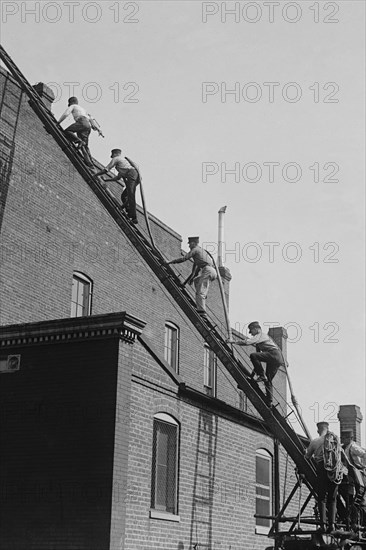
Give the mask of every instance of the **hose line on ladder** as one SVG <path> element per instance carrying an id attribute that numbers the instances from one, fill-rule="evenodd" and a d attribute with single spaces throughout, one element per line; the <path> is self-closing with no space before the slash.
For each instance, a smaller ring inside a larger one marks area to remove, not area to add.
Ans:
<path id="1" fill-rule="evenodd" d="M 148 214 L 146 204 L 144 192 L 143 190 L 142 179 L 140 171 L 136 164 L 130 159 L 127 157 L 125 157 L 126 159 L 137 172 L 138 176 L 138 181 L 140 185 L 140 192 L 143 209 L 146 224 L 148 233 L 153 247 L 156 248 L 153 236 L 151 231 Z"/>
<path id="2" fill-rule="evenodd" d="M 219 284 L 220 292 L 223 306 L 226 324 L 228 336 L 229 339 L 232 340 L 232 332 L 231 327 L 226 300 L 222 281 L 220 272 L 218 267 L 211 253 L 206 250 L 206 251 L 213 261 L 214 267 L 216 271 Z M 233 351 L 233 346 L 231 343 L 231 348 Z"/>

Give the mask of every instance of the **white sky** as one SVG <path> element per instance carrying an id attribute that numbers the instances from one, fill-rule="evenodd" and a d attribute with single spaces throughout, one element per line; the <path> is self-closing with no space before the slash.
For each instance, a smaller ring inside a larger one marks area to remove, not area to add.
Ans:
<path id="1" fill-rule="evenodd" d="M 199 235 L 205 244 L 217 241 L 217 210 L 226 204 L 225 242 L 227 252 L 225 262 L 232 274 L 230 315 L 232 325 L 242 330 L 250 320 L 287 325 L 290 339 L 288 353 L 292 382 L 311 433 L 315 435 L 315 421 L 327 419 L 337 431 L 337 411 L 340 404 L 358 404 L 365 416 L 364 274 L 365 40 L 365 4 L 361 1 L 325 2 L 239 2 L 159 1 L 149 0 L 142 2 L 2 2 L 1 33 L 3 45 L 30 82 L 50 83 L 59 96 L 52 109 L 58 118 L 65 109 L 69 95 L 76 95 L 100 123 L 106 137 L 103 141 L 94 133 L 91 140 L 92 155 L 107 164 L 111 148 L 119 147 L 140 165 L 149 211 L 182 234 L 184 248 L 188 235 Z M 224 174 L 221 166 L 233 170 L 235 162 L 240 174 Z M 273 180 L 269 181 L 269 163 L 277 163 Z M 236 15 L 225 15 L 222 6 L 238 9 Z M 273 261 L 269 261 L 270 244 L 275 243 Z M 239 90 L 239 96 L 225 93 L 225 88 Z M 203 89 L 211 92 L 203 102 Z M 317 165 L 320 182 L 314 182 Z M 204 184 L 202 173 L 209 171 Z M 274 95 L 270 102 L 271 81 Z M 290 261 L 298 254 L 298 262 Z"/>

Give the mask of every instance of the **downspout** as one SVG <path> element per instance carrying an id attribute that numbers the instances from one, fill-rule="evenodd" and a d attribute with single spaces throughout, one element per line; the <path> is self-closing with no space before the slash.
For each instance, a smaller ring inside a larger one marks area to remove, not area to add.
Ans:
<path id="1" fill-rule="evenodd" d="M 219 214 L 218 221 L 218 268 L 222 267 L 224 266 L 223 257 L 223 253 L 224 231 L 224 215 L 226 211 L 227 206 L 221 207 L 218 213 Z"/>

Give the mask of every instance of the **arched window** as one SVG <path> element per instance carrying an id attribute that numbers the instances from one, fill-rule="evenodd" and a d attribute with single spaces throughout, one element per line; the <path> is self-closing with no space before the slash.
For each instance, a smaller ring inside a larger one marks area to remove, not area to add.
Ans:
<path id="1" fill-rule="evenodd" d="M 216 391 L 217 369 L 217 358 L 215 354 L 209 347 L 210 346 L 204 345 L 204 385 L 207 393 L 212 396 L 216 398 Z"/>
<path id="2" fill-rule="evenodd" d="M 169 415 L 164 413 L 159 413 L 154 416 L 153 429 L 152 472 L 151 495 L 151 508 L 158 511 L 165 512 L 176 515 L 178 514 L 178 462 L 179 426 L 175 419 Z"/>
<path id="3" fill-rule="evenodd" d="M 71 306 L 71 317 L 75 317 L 86 316 L 91 315 L 91 311 L 92 291 L 93 283 L 91 279 L 81 272 L 75 271 L 73 274 L 72 295 Z"/>
<path id="4" fill-rule="evenodd" d="M 272 457 L 269 452 L 264 449 L 258 449 L 256 452 L 256 514 L 264 516 L 268 516 L 272 515 Z M 256 532 L 258 533 L 267 534 L 270 528 L 271 520 L 257 517 L 256 520 Z"/>
<path id="5" fill-rule="evenodd" d="M 167 363 L 178 373 L 179 367 L 179 327 L 170 322 L 165 322 L 165 331 L 164 354 L 164 358 Z"/>

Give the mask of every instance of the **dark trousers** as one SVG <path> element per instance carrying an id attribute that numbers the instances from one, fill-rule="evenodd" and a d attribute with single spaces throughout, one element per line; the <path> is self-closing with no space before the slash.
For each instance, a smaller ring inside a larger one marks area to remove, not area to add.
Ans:
<path id="1" fill-rule="evenodd" d="M 136 200 L 135 198 L 136 188 L 139 183 L 138 175 L 137 171 L 133 168 L 129 169 L 121 170 L 118 172 L 123 179 L 127 187 L 123 191 L 121 197 L 122 203 L 126 208 L 128 214 L 131 219 L 136 219 Z"/>
<path id="2" fill-rule="evenodd" d="M 65 129 L 65 133 L 70 140 L 75 141 L 76 139 L 75 134 L 76 132 L 78 138 L 88 147 L 88 142 L 91 131 L 91 127 L 89 121 L 86 117 L 81 117 L 74 123 Z"/>
<path id="3" fill-rule="evenodd" d="M 344 475 L 342 482 L 339 486 L 339 493 L 343 498 L 345 502 L 345 516 L 342 518 L 345 520 L 347 529 L 354 525 L 358 523 L 358 512 L 357 508 L 353 505 L 355 493 L 355 489 L 353 481 L 348 475 Z"/>
<path id="4" fill-rule="evenodd" d="M 338 490 L 338 485 L 331 481 L 328 477 L 327 472 L 324 467 L 324 462 L 316 463 L 317 479 L 318 505 L 321 525 L 325 525 L 327 516 L 328 520 L 328 525 L 335 525 L 336 511 L 336 501 Z"/>
<path id="5" fill-rule="evenodd" d="M 266 392 L 269 403 L 272 403 L 273 397 L 273 390 L 272 381 L 278 370 L 283 361 L 282 355 L 279 351 L 274 349 L 273 352 L 255 352 L 249 355 L 254 368 L 254 371 L 257 375 L 262 376 L 264 375 L 264 370 L 262 364 L 262 362 L 266 363 L 266 376 L 268 380 L 268 383 L 266 383 Z"/>

